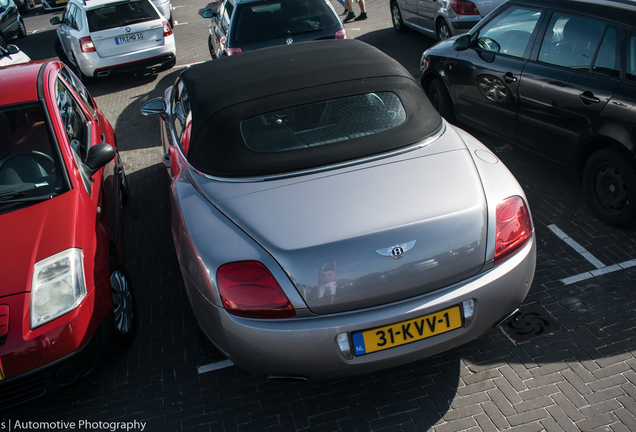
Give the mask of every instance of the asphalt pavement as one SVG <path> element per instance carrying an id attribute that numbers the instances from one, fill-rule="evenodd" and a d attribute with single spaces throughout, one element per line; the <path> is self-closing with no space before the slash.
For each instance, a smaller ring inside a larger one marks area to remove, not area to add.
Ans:
<path id="1" fill-rule="evenodd" d="M 170 233 L 169 179 L 162 163 L 158 119 L 140 116 L 140 105 L 162 94 L 185 65 L 208 60 L 207 42 L 208 20 L 201 18 L 202 11 L 217 4 L 198 0 L 173 0 L 178 66 L 169 71 L 114 75 L 87 87 L 115 128 L 130 187 L 130 199 L 125 211 L 125 263 L 131 276 L 139 305 L 139 329 L 131 350 L 109 358 L 81 385 L 63 393 L 15 408 L 0 411 L 0 430 L 25 430 L 278 431 L 492 431 L 496 430 L 527 431 L 636 431 L 636 322 L 635 318 L 636 231 L 611 228 L 597 220 L 586 205 L 578 179 L 555 164 L 502 141 L 469 129 L 503 160 L 526 190 L 534 220 L 538 245 L 538 263 L 535 279 L 524 305 L 524 320 L 520 328 L 495 329 L 467 345 L 441 355 L 378 373 L 325 382 L 280 382 L 253 376 L 226 362 L 220 353 L 205 351 L 184 288 Z M 348 36 L 370 43 L 400 61 L 415 77 L 418 73 L 420 54 L 435 41 L 414 32 L 401 35 L 393 31 L 387 0 L 367 0 L 369 20 L 347 23 Z M 25 39 L 12 41 L 35 60 L 54 57 L 55 28 L 47 21 L 62 12 L 45 13 L 38 5 L 25 19 L 29 34 Z M 249 86 L 250 75 L 259 71 L 245 71 L 245 86 Z M 334 1 L 338 13 L 344 8 Z"/>

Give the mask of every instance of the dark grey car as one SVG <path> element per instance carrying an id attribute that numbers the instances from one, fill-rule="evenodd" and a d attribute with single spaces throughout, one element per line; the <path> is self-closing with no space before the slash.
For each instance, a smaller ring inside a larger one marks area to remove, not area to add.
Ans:
<path id="1" fill-rule="evenodd" d="M 6 47 L 7 41 L 12 38 L 15 37 L 21 38 L 27 36 L 26 27 L 17 6 L 12 0 L 0 0 L 0 46 Z"/>
<path id="2" fill-rule="evenodd" d="M 217 12 L 210 9 L 203 12 L 204 18 L 212 18 L 210 25 L 208 42 L 210 54 L 214 59 L 269 46 L 282 45 L 321 39 L 346 39 L 346 32 L 340 19 L 328 0 L 223 0 Z"/>
<path id="3" fill-rule="evenodd" d="M 158 115 L 171 181 L 172 234 L 186 290 L 200 327 L 208 338 L 237 365 L 259 375 L 283 378 L 331 378 L 379 370 L 430 356 L 468 342 L 492 328 L 516 309 L 529 291 L 535 271 L 536 241 L 524 191 L 500 160 L 473 137 L 445 122 L 432 107 L 414 78 L 399 63 L 371 46 L 355 40 L 310 42 L 262 49 L 192 66 L 183 72 L 162 97 L 145 103 L 143 113 Z"/>

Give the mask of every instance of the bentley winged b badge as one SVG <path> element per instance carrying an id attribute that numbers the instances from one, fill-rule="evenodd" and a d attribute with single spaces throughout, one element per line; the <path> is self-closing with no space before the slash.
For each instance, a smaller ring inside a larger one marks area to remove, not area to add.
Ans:
<path id="1" fill-rule="evenodd" d="M 417 240 L 414 240 L 403 244 L 396 245 L 386 248 L 376 250 L 376 254 L 377 253 L 382 256 L 391 257 L 395 259 L 399 259 L 408 251 L 413 248 L 413 247 Z"/>

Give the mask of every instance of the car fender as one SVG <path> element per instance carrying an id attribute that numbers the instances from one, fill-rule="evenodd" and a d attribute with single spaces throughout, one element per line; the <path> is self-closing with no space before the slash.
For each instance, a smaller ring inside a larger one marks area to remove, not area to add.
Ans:
<path id="1" fill-rule="evenodd" d="M 298 315 L 302 315 L 302 310 L 307 310 L 307 306 L 286 273 L 272 256 L 206 199 L 205 199 L 190 177 L 199 174 L 191 172 L 191 168 L 185 167 L 174 180 L 171 187 L 170 203 L 172 215 L 171 228 L 176 251 L 187 290 L 197 289 L 210 303 L 222 308 L 220 296 L 216 284 L 216 270 L 223 264 L 236 261 L 253 260 L 263 262 L 272 273 L 291 302 Z"/>

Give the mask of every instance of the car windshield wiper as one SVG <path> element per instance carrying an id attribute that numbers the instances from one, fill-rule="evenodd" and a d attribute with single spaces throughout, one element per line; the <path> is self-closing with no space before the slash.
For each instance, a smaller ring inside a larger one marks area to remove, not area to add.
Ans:
<path id="1" fill-rule="evenodd" d="M 122 23 L 120 23 L 120 26 L 123 26 L 139 22 L 147 21 L 148 19 L 149 18 L 141 17 L 139 18 L 137 18 L 126 21 Z"/>
<path id="2" fill-rule="evenodd" d="M 305 31 L 290 32 L 287 34 L 292 35 L 296 35 L 310 33 L 324 30 L 324 28 L 316 28 L 318 29 L 303 30 Z"/>
<path id="3" fill-rule="evenodd" d="M 31 197 L 25 197 L 26 193 L 24 192 L 18 192 L 20 193 L 8 194 L 0 195 L 0 203 L 9 202 L 14 203 L 34 201 L 42 201 L 50 199 L 54 196 L 50 195 L 46 195 Z"/>

